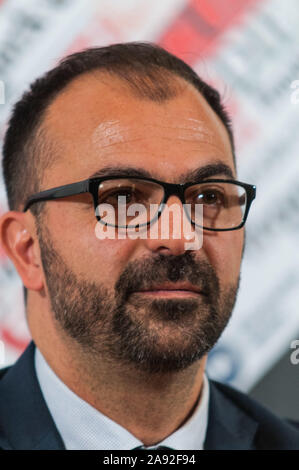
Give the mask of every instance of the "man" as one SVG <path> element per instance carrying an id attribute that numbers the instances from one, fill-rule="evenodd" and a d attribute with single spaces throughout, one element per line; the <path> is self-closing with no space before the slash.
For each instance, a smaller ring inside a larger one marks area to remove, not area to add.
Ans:
<path id="1" fill-rule="evenodd" d="M 237 181 L 230 121 L 220 102 L 219 94 L 205 83 L 182 61 L 160 48 L 150 44 L 130 43 L 91 49 L 70 56 L 36 82 L 15 106 L 5 137 L 3 168 L 10 210 L 2 216 L 0 228 L 2 245 L 18 271 L 27 292 L 26 316 L 33 341 L 14 366 L 3 369 L 0 384 L 0 446 L 4 449 L 123 449 L 167 447 L 174 449 L 299 449 L 299 434 L 292 424 L 279 419 L 242 393 L 208 379 L 205 373 L 207 354 L 217 341 L 230 318 L 237 294 L 244 241 L 244 224 L 255 193 L 254 186 Z M 162 236 L 162 214 L 174 204 L 179 206 L 180 222 L 169 226 L 169 237 Z M 134 203 L 141 204 L 144 209 L 134 230 L 140 237 L 129 236 L 132 218 L 126 210 Z M 117 220 L 107 222 L 101 204 L 108 205 L 125 217 L 123 225 Z M 191 232 L 172 236 L 189 213 Z M 190 233 L 199 238 L 200 226 L 203 234 L 202 244 L 189 249 Z M 104 222 L 115 233 L 115 237 L 103 235 Z M 195 219 L 195 205 L 201 208 L 201 219 Z M 158 228 L 157 236 L 150 236 L 152 227 Z M 156 212 L 150 212 L 149 204 L 156 204 Z"/>

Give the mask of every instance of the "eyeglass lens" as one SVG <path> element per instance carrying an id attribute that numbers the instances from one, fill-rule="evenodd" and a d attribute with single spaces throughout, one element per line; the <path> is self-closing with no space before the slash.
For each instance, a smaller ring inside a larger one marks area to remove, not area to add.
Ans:
<path id="1" fill-rule="evenodd" d="M 103 218 L 104 215 L 105 224 L 120 227 L 132 227 L 149 224 L 157 215 L 159 207 L 163 200 L 164 196 L 164 188 L 160 185 L 154 182 L 129 178 L 127 179 L 123 178 L 102 181 L 99 185 L 98 190 L 98 202 L 97 213 L 102 214 L 98 219 Z M 246 191 L 242 186 L 227 182 L 208 182 L 192 185 L 185 190 L 185 203 L 189 205 L 187 213 L 194 223 L 196 216 L 195 208 L 197 204 L 201 205 L 203 218 L 203 227 L 218 229 L 225 229 L 239 226 L 242 222 L 246 206 Z M 106 210 L 108 204 L 113 211 Z"/>

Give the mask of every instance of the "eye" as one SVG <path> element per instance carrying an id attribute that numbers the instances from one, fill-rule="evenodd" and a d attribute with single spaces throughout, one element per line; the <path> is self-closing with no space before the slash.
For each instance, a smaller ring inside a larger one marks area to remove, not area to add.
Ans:
<path id="1" fill-rule="evenodd" d="M 102 203 L 104 202 L 109 204 L 109 203 L 113 204 L 118 203 L 122 203 L 122 201 L 117 199 L 121 196 L 126 197 L 126 204 L 134 202 L 138 199 L 138 196 L 135 189 L 129 188 L 117 188 L 119 189 L 112 190 L 102 195 L 100 195 L 100 202 Z"/>
<path id="2" fill-rule="evenodd" d="M 224 205 L 225 203 L 225 195 L 220 191 L 216 189 L 207 189 L 197 193 L 197 194 L 195 198 L 195 202 L 201 204 L 203 204 L 207 206 L 215 206 Z"/>
<path id="3" fill-rule="evenodd" d="M 204 204 L 210 205 L 221 204 L 223 203 L 224 199 L 223 195 L 220 191 L 214 190 L 207 190 L 200 194 L 199 196 Z"/>

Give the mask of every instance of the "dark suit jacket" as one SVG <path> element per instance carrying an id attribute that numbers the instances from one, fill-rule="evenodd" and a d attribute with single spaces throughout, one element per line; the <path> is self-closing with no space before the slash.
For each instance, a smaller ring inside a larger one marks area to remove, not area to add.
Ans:
<path id="1" fill-rule="evenodd" d="M 254 449 L 299 449 L 299 430 L 296 425 L 280 419 L 246 395 L 232 388 L 220 383 L 209 379 L 210 387 L 210 401 L 208 427 L 204 448 L 209 450 L 218 449 L 233 449 L 237 450 Z M 0 371 L 0 449 L 21 449 L 42 450 L 65 449 L 64 444 L 50 414 L 41 392 L 36 375 L 34 365 L 34 354 L 35 346 L 32 341 L 25 351 L 15 364 Z"/>

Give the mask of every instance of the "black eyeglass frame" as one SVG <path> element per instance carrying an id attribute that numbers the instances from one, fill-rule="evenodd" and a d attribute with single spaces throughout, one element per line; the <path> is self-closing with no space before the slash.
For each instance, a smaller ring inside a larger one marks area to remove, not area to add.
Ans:
<path id="1" fill-rule="evenodd" d="M 256 196 L 256 186 L 235 180 L 221 179 L 205 179 L 194 182 L 180 183 L 168 183 L 147 177 L 135 176 L 107 176 L 87 179 L 82 181 L 61 186 L 42 191 L 31 196 L 27 200 L 24 207 L 23 212 L 27 211 L 33 203 L 58 199 L 85 193 L 90 193 L 93 197 L 95 213 L 98 205 L 98 188 L 100 183 L 107 180 L 130 179 L 144 180 L 158 184 L 164 188 L 164 196 L 158 210 L 157 215 L 151 220 L 145 224 L 139 225 L 150 225 L 155 219 L 159 218 L 163 210 L 163 206 L 171 195 L 176 195 L 184 205 L 185 203 L 185 190 L 191 186 L 206 183 L 228 183 L 240 186 L 244 188 L 246 192 L 246 206 L 243 217 L 242 222 L 236 227 L 222 229 L 218 229 L 206 227 L 201 227 L 206 230 L 217 231 L 228 231 L 237 230 L 243 227 L 247 219 L 251 204 Z M 96 215 L 97 220 L 100 220 L 100 216 Z M 191 220 L 192 225 L 196 224 Z"/>

